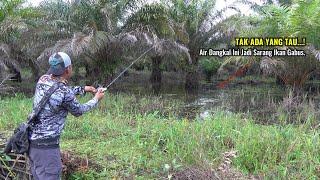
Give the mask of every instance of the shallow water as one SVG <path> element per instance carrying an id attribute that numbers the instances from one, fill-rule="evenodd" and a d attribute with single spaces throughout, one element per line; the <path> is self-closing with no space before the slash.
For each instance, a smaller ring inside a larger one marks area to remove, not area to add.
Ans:
<path id="1" fill-rule="evenodd" d="M 279 86 L 272 82 L 266 83 L 249 84 L 243 83 L 232 82 L 222 89 L 216 87 L 219 81 L 214 81 L 210 83 L 202 83 L 197 93 L 185 93 L 183 82 L 178 80 L 174 83 L 163 83 L 158 95 L 154 95 L 152 88 L 147 81 L 147 78 L 138 77 L 135 74 L 136 78 L 130 81 L 130 77 L 126 77 L 121 80 L 114 87 L 110 89 L 112 93 L 123 92 L 136 95 L 143 95 L 160 96 L 165 99 L 177 99 L 183 101 L 183 106 L 178 109 L 179 116 L 190 119 L 198 118 L 199 119 L 203 119 L 214 113 L 216 109 L 222 109 L 226 111 L 246 114 L 247 115 L 252 115 L 255 120 L 262 121 L 265 123 L 272 120 L 271 116 L 275 113 L 274 110 L 275 110 L 274 106 L 281 103 L 285 94 L 285 90 L 283 87 Z"/>
<path id="2" fill-rule="evenodd" d="M 190 97 L 185 101 L 185 105 L 186 111 L 191 107 L 198 107 L 197 115 L 195 116 L 201 119 L 205 118 L 213 114 L 215 110 L 219 109 L 219 110 L 223 109 L 224 111 L 229 112 L 241 113 L 254 116 L 256 120 L 262 121 L 266 121 L 271 114 L 274 113 L 274 109 L 270 107 L 282 102 L 285 91 L 273 84 L 264 84 L 266 85 L 251 86 L 243 85 L 239 85 L 222 89 L 207 89 L 205 90 L 201 89 L 197 95 L 192 98 L 194 99 L 190 101 Z"/>

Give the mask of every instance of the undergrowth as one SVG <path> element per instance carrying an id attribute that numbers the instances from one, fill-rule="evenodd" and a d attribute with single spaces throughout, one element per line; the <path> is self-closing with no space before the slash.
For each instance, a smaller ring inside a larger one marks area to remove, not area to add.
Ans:
<path id="1" fill-rule="evenodd" d="M 68 179 L 95 179 L 118 178 L 151 179 L 171 177 L 177 172 L 190 167 L 205 167 L 213 170 L 217 169 L 223 158 L 223 153 L 232 150 L 237 151 L 237 156 L 233 161 L 233 167 L 239 171 L 245 176 L 251 174 L 270 179 L 315 179 L 320 178 L 320 141 L 318 128 L 312 128 L 306 123 L 293 125 L 289 124 L 267 125 L 255 124 L 252 119 L 246 119 L 239 114 L 227 113 L 221 110 L 213 110 L 212 115 L 203 120 L 196 120 L 192 121 L 177 117 L 174 111 L 179 106 L 180 102 L 165 101 L 159 97 L 152 97 L 138 98 L 134 96 L 122 94 L 114 95 L 108 94 L 96 109 L 78 118 L 69 116 L 63 133 L 61 147 L 63 151 L 70 151 L 94 161 L 99 164 L 99 168 L 75 172 Z M 21 122 L 25 120 L 32 105 L 32 99 L 20 95 L 12 98 L 5 98 L 0 100 L 0 131 L 12 130 Z M 85 102 L 89 97 L 81 98 L 81 102 Z"/>

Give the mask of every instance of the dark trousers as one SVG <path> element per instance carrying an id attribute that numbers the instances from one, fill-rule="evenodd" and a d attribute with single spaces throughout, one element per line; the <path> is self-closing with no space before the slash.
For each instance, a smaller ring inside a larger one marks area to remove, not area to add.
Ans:
<path id="1" fill-rule="evenodd" d="M 29 158 L 30 162 L 31 170 L 34 180 L 59 180 L 61 176 L 62 168 L 61 156 L 59 148 L 45 149 L 41 149 L 30 147 L 29 152 Z"/>

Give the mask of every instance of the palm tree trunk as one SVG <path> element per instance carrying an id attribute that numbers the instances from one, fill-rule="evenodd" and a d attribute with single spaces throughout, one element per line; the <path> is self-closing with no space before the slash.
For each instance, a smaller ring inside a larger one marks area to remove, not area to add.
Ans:
<path id="1" fill-rule="evenodd" d="M 33 76 L 33 78 L 36 82 L 40 77 L 40 69 L 37 63 L 30 58 L 29 57 L 29 56 L 24 53 L 24 52 L 19 49 L 15 48 L 12 46 L 11 45 L 12 52 L 15 56 L 15 59 L 17 59 L 19 63 L 26 62 L 31 69 Z M 21 78 L 20 69 L 15 69 L 17 70 L 14 70 L 16 74 L 16 78 L 17 78 L 19 82 L 21 82 Z"/>
<path id="2" fill-rule="evenodd" d="M 40 77 L 40 69 L 37 63 L 34 61 L 30 59 L 28 59 L 28 65 L 30 66 L 33 73 L 33 78 L 36 82 Z"/>
<path id="3" fill-rule="evenodd" d="M 206 82 L 210 83 L 211 82 L 211 78 L 213 74 L 214 73 L 209 72 L 205 73 L 206 81 Z"/>
<path id="4" fill-rule="evenodd" d="M 199 87 L 199 78 L 198 65 L 198 61 L 199 59 L 198 54 L 194 53 L 190 53 L 192 60 L 192 64 L 190 66 L 187 71 L 186 77 L 185 88 L 187 92 L 197 91 Z"/>
<path id="5" fill-rule="evenodd" d="M 197 66 L 192 67 L 193 70 L 192 70 L 188 72 L 187 71 L 186 77 L 186 81 L 185 86 L 186 90 L 197 90 L 199 87 L 199 74 L 197 70 Z"/>
<path id="6" fill-rule="evenodd" d="M 278 75 L 276 77 L 276 84 L 281 86 L 285 86 L 285 83 L 283 79 Z"/>
<path id="7" fill-rule="evenodd" d="M 101 70 L 97 65 L 91 64 L 85 64 L 86 73 L 85 77 L 91 81 L 94 82 L 94 81 L 98 81 L 103 79 L 102 76 Z"/>
<path id="8" fill-rule="evenodd" d="M 151 75 L 150 80 L 152 87 L 153 90 L 157 93 L 159 93 L 161 86 L 162 76 L 162 72 L 160 68 L 160 66 L 162 62 L 162 56 L 155 56 L 151 58 L 152 60 L 152 71 Z"/>

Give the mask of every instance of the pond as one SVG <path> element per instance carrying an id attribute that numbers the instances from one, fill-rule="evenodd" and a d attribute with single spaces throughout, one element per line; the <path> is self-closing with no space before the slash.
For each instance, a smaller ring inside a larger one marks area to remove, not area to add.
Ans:
<path id="1" fill-rule="evenodd" d="M 284 101 L 288 94 L 285 88 L 276 84 L 275 81 L 270 81 L 270 79 L 266 81 L 260 80 L 253 81 L 251 80 L 239 80 L 239 78 L 231 82 L 224 88 L 218 88 L 217 85 L 222 80 L 214 79 L 211 83 L 203 82 L 201 84 L 199 90 L 196 94 L 187 94 L 184 89 L 183 75 L 173 75 L 171 72 L 163 75 L 163 81 L 159 96 L 168 100 L 173 100 L 175 99 L 183 101 L 183 106 L 179 108 L 178 113 L 180 117 L 191 119 L 197 118 L 202 119 L 213 114 L 215 110 L 219 109 L 228 112 L 240 113 L 247 116 L 250 116 L 259 123 L 267 124 L 272 123 L 276 123 L 277 109 Z M 142 95 L 149 95 L 154 96 L 150 83 L 148 83 L 148 73 L 139 73 L 135 72 L 126 77 L 124 77 L 116 83 L 114 85 L 110 90 L 112 93 L 123 92 L 139 96 Z M 317 92 L 320 86 L 320 83 L 314 82 L 307 84 L 309 91 L 305 91 L 309 93 L 308 98 L 312 100 L 316 105 L 318 109 L 320 100 L 318 94 L 310 91 L 314 91 L 315 88 Z"/>

